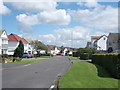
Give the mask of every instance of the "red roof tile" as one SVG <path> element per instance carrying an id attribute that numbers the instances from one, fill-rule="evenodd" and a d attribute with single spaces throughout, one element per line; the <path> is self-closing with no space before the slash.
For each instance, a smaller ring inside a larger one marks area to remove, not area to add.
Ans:
<path id="1" fill-rule="evenodd" d="M 23 38 L 22 38 L 15 34 L 12 34 L 8 35 L 8 41 L 12 41 L 10 42 L 14 41 L 12 42 L 17 41 L 22 41 L 24 43 L 29 43 Z"/>

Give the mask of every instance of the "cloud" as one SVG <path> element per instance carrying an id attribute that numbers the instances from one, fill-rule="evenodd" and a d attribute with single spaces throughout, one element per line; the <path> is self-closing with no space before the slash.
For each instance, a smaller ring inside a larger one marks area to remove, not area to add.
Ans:
<path id="1" fill-rule="evenodd" d="M 56 11 L 47 12 L 49 11 L 44 11 L 40 13 L 33 15 L 30 16 L 25 14 L 21 14 L 17 16 L 16 17 L 17 20 L 21 23 L 28 25 L 44 24 L 48 24 L 63 25 L 68 25 L 69 24 L 71 19 L 70 15 L 67 14 L 65 10 L 54 10 Z"/>
<path id="2" fill-rule="evenodd" d="M 17 26 L 19 32 L 23 35 L 27 35 L 34 31 L 32 27 L 28 25 L 24 24 L 20 24 L 22 23 L 18 24 L 18 28 Z"/>
<path id="3" fill-rule="evenodd" d="M 77 5 L 88 7 L 98 7 L 99 5 L 97 2 L 97 0 L 93 0 L 89 1 L 90 0 L 84 0 L 84 2 L 78 2 Z"/>
<path id="4" fill-rule="evenodd" d="M 88 27 L 92 27 L 93 29 L 97 29 L 102 31 L 103 32 L 108 32 L 106 33 L 112 32 L 116 32 L 118 31 L 117 27 L 118 29 L 118 8 L 115 8 L 111 6 L 103 6 L 99 4 L 98 7 L 96 7 L 92 9 L 86 9 L 82 10 L 84 9 L 74 10 L 69 10 L 69 14 L 74 18 L 74 20 L 79 22 L 87 26 Z"/>
<path id="5" fill-rule="evenodd" d="M 89 39 L 89 35 L 91 30 L 90 29 L 79 26 L 75 26 L 77 27 L 70 28 L 66 28 L 54 30 L 54 34 L 43 35 L 35 36 L 31 36 L 27 37 L 30 38 L 32 37 L 32 39 L 38 39 L 39 37 L 39 40 L 46 44 L 61 46 L 61 45 L 65 46 L 74 47 L 85 47 L 86 45 L 87 40 Z"/>
<path id="6" fill-rule="evenodd" d="M 2 15 L 10 13 L 11 11 L 8 7 L 4 5 L 2 1 L 0 1 L 0 7 L 1 11 L 0 9 L 0 15 Z"/>
<path id="7" fill-rule="evenodd" d="M 19 10 L 27 11 L 30 12 L 34 12 L 47 11 L 51 11 L 56 10 L 57 4 L 55 1 L 51 0 L 46 1 L 46 2 L 43 0 L 39 1 L 41 2 L 35 2 L 37 1 L 31 2 L 11 2 L 11 5 L 15 8 Z"/>

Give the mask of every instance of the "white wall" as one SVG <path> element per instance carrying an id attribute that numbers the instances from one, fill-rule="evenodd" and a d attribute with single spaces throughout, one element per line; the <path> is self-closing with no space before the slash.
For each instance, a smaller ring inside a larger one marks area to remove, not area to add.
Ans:
<path id="1" fill-rule="evenodd" d="M 102 38 L 98 40 L 97 45 L 98 46 L 102 48 L 97 48 L 97 50 L 107 50 L 107 38 L 108 37 L 104 36 Z M 105 37 L 105 41 L 104 39 Z"/>
<path id="2" fill-rule="evenodd" d="M 18 47 L 19 43 L 20 42 L 8 42 L 8 55 L 13 55 L 14 54 L 14 50 Z"/>
<path id="3" fill-rule="evenodd" d="M 30 51 L 32 54 L 33 48 L 29 43 L 24 43 L 24 52 L 28 53 Z"/>
<path id="4" fill-rule="evenodd" d="M 94 43 L 96 39 L 91 39 L 91 43 L 90 48 L 94 48 Z"/>
<path id="5" fill-rule="evenodd" d="M 4 47 L 1 47 L 5 45 L 8 46 L 8 39 L 6 31 L 4 31 L 1 36 L 0 41 L 0 54 L 2 54 L 2 49 L 4 54 L 8 54 L 8 48 L 6 47 L 2 48 Z"/>
<path id="6" fill-rule="evenodd" d="M 2 53 L 2 41 L 0 37 L 0 56 Z"/>
<path id="7" fill-rule="evenodd" d="M 68 50 L 66 47 L 63 52 L 64 56 Z"/>

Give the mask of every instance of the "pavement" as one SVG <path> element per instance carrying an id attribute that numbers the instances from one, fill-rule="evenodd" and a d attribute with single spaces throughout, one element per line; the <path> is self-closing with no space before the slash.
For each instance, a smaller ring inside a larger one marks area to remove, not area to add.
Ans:
<path id="1" fill-rule="evenodd" d="M 64 73 L 68 70 L 71 65 L 71 63 L 67 57 L 63 56 L 58 56 L 51 58 L 38 62 L 40 63 L 30 64 L 3 64 L 2 67 L 3 68 L 2 73 L 2 88 L 48 88 L 55 83 L 55 81 L 59 79 L 60 76 L 64 75 Z"/>
<path id="2" fill-rule="evenodd" d="M 71 60 L 71 62 L 91 62 L 93 60 Z"/>

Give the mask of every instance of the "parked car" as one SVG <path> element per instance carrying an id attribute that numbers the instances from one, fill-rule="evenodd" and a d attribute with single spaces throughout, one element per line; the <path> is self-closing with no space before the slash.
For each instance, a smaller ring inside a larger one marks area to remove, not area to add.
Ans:
<path id="1" fill-rule="evenodd" d="M 61 53 L 57 53 L 59 54 L 55 54 L 58 55 L 63 55 Z"/>
<path id="2" fill-rule="evenodd" d="M 33 58 L 33 54 L 29 53 L 24 53 L 22 57 L 23 58 Z"/>

